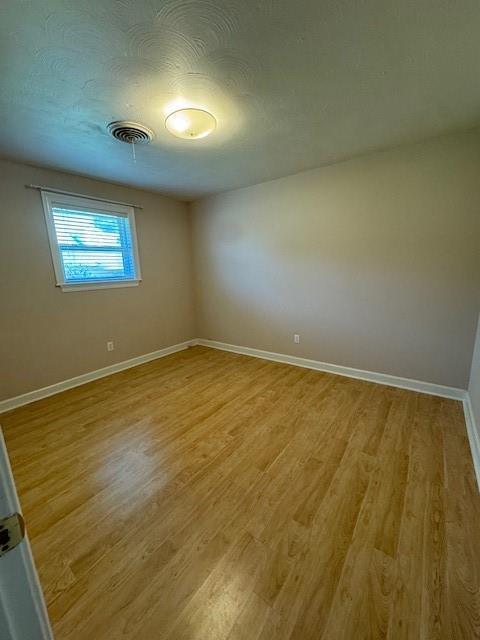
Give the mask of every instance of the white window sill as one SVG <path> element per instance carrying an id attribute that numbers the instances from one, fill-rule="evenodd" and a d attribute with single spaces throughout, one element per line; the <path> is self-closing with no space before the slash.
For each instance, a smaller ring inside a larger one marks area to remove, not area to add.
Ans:
<path id="1" fill-rule="evenodd" d="M 111 282 L 101 282 L 79 283 L 74 283 L 68 284 L 58 283 L 57 286 L 60 287 L 63 292 L 68 292 L 84 290 L 91 290 L 113 288 L 121 288 L 138 286 L 141 281 L 139 278 L 134 280 L 127 280 Z"/>

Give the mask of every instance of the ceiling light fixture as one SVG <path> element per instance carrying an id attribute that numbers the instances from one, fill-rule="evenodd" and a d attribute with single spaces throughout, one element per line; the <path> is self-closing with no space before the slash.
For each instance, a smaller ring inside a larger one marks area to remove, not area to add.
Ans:
<path id="1" fill-rule="evenodd" d="M 167 116 L 165 123 L 166 129 L 172 134 L 179 138 L 192 140 L 206 137 L 214 131 L 217 123 L 215 117 L 210 113 L 202 109 L 194 108 L 183 108 L 173 112 Z"/>

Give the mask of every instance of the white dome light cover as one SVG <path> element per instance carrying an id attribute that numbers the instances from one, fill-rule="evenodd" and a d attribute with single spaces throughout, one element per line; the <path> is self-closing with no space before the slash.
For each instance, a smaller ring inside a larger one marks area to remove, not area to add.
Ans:
<path id="1" fill-rule="evenodd" d="M 189 107 L 179 109 L 168 115 L 165 121 L 166 129 L 173 135 L 183 139 L 194 140 L 203 138 L 209 135 L 215 130 L 217 123 L 215 118 L 212 114 L 205 110 L 197 108 L 190 108 Z"/>

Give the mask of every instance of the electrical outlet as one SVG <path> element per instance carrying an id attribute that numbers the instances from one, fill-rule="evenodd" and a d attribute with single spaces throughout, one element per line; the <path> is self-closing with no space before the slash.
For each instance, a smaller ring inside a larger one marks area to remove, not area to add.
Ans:
<path id="1" fill-rule="evenodd" d="M 298 334 L 294 334 L 293 339 L 294 337 L 294 343 L 300 343 L 300 335 Z"/>
<path id="2" fill-rule="evenodd" d="M 108 341 L 107 344 L 107 351 L 111 351 L 110 352 L 114 350 L 114 342 L 112 341 Z"/>

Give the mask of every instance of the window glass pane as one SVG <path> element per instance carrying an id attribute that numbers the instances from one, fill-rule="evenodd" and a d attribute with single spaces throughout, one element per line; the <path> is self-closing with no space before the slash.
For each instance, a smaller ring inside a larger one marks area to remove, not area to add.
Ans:
<path id="1" fill-rule="evenodd" d="M 126 275 L 124 267 L 123 257 L 121 251 L 78 251 L 62 250 L 62 257 L 66 281 L 93 280 L 125 279 Z"/>
<path id="2" fill-rule="evenodd" d="M 135 278 L 135 264 L 129 219 L 125 216 L 94 213 L 86 211 L 56 207 L 52 207 L 52 214 L 66 282 L 77 282 L 97 280 L 126 280 Z"/>
<path id="3" fill-rule="evenodd" d="M 125 217 L 114 216 L 105 214 L 94 214 L 77 211 L 54 208 L 53 215 L 58 242 L 61 244 L 72 244 L 96 246 L 121 246 L 120 234 L 122 225 L 127 221 Z"/>

